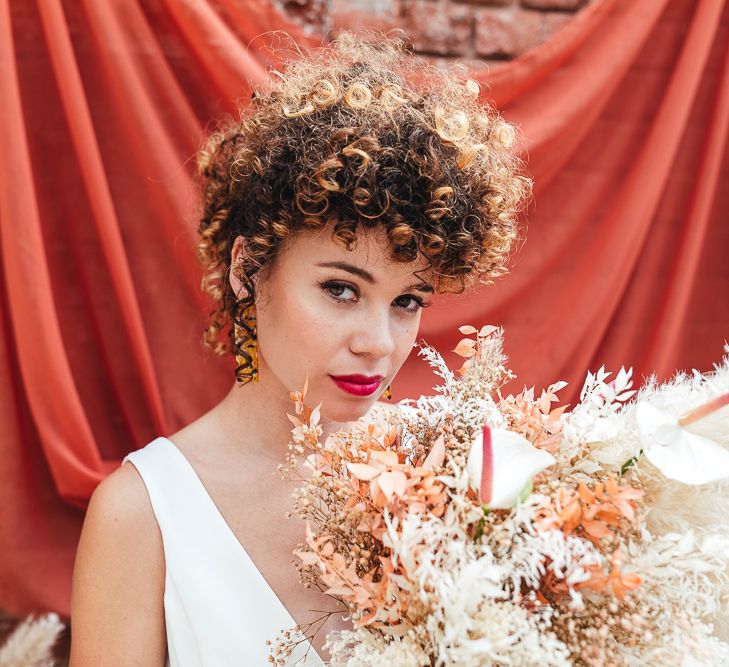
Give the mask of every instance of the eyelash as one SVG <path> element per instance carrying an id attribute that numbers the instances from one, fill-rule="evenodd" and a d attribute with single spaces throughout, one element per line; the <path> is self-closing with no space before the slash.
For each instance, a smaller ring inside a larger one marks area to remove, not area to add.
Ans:
<path id="1" fill-rule="evenodd" d="M 320 283 L 321 288 L 328 291 L 329 295 L 334 299 L 340 302 L 347 302 L 347 299 L 343 299 L 331 293 L 331 288 L 341 288 L 350 289 L 356 292 L 356 288 L 349 284 L 336 281 L 328 281 Z M 415 301 L 418 304 L 419 308 L 428 308 L 431 304 L 425 302 L 418 296 L 411 294 L 404 294 L 396 298 L 398 299 L 405 297 Z M 414 310 L 407 307 L 401 307 L 406 312 L 415 314 L 417 309 Z"/>

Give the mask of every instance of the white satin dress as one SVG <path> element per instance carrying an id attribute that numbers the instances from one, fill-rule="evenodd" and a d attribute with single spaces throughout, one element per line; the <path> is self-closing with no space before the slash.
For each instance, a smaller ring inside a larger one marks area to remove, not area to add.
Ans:
<path id="1" fill-rule="evenodd" d="M 171 667 L 269 667 L 269 647 L 264 643 L 283 630 L 295 627 L 294 620 L 244 549 L 216 506 L 196 472 L 182 452 L 168 438 L 158 437 L 142 448 L 127 455 L 122 462 L 130 461 L 139 472 L 146 486 L 162 536 L 166 566 L 164 604 L 168 652 L 166 666 Z M 304 667 L 322 667 L 324 663 L 309 642 L 302 642 L 286 664 Z M 297 662 L 308 651 L 307 659 Z"/>

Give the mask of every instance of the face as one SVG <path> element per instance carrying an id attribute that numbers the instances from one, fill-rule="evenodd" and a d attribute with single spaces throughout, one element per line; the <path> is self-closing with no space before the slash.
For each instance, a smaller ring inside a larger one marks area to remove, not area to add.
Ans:
<path id="1" fill-rule="evenodd" d="M 322 401 L 322 417 L 339 422 L 355 420 L 364 415 L 384 391 L 411 352 L 417 335 L 423 307 L 431 304 L 434 294 L 429 271 L 413 274 L 428 265 L 423 257 L 408 264 L 389 259 L 389 246 L 385 230 L 380 227 L 360 232 L 356 249 L 350 251 L 331 239 L 331 224 L 320 232 L 300 232 L 281 252 L 256 282 L 256 310 L 260 380 L 258 384 L 277 393 L 302 389 L 308 375 L 307 405 L 313 406 Z M 243 243 L 235 243 L 232 259 L 242 250 Z M 235 278 L 230 279 L 237 295 L 242 288 Z"/>

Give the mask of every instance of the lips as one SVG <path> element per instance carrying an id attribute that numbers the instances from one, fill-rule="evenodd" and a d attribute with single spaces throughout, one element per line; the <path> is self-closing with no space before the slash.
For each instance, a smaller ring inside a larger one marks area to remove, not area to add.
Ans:
<path id="1" fill-rule="evenodd" d="M 350 382 L 364 384 L 369 384 L 381 381 L 383 377 L 382 375 L 366 376 L 358 374 L 350 375 L 330 376 L 335 379 Z"/>
<path id="2" fill-rule="evenodd" d="M 375 392 L 379 386 L 384 376 L 379 375 L 373 376 L 366 376 L 358 374 L 350 375 L 330 376 L 338 387 L 351 394 L 361 396 L 366 396 Z"/>

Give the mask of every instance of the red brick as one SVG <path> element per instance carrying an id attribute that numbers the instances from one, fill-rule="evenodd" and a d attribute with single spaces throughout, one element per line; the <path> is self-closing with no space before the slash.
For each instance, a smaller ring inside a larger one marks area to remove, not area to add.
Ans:
<path id="1" fill-rule="evenodd" d="M 348 30 L 356 32 L 372 29 L 386 31 L 400 26 L 399 13 L 399 6 L 396 0 L 332 0 L 330 13 L 332 37 L 342 30 Z"/>
<path id="2" fill-rule="evenodd" d="M 418 52 L 439 55 L 466 55 L 472 51 L 473 14 L 470 7 L 429 0 L 402 0 L 402 25 L 407 35 L 412 41 L 414 50 Z"/>
<path id="3" fill-rule="evenodd" d="M 331 32 L 332 36 L 336 36 L 339 32 L 346 30 L 356 33 L 365 32 L 373 29 L 385 32 L 399 26 L 397 18 L 351 11 L 337 11 L 335 7 L 331 14 Z"/>
<path id="4" fill-rule="evenodd" d="M 493 9 L 485 8 L 478 10 L 476 17 L 475 48 L 477 53 L 481 56 L 486 57 L 509 58 L 514 57 L 544 42 L 545 33 L 543 15 L 539 12 L 526 11 L 517 8 Z"/>
<path id="5" fill-rule="evenodd" d="M 325 0 L 284 0 L 283 7 L 285 14 L 304 26 L 308 33 L 319 32 L 324 24 L 326 19 L 326 4 Z"/>
<path id="6" fill-rule="evenodd" d="M 521 4 L 525 7 L 529 8 L 545 10 L 551 10 L 555 9 L 564 10 L 576 10 L 586 4 L 586 0 L 521 0 Z"/>

